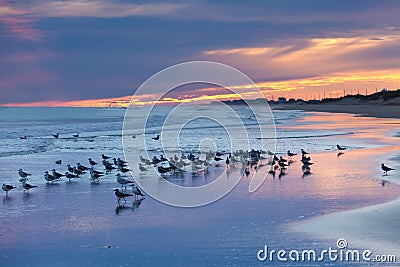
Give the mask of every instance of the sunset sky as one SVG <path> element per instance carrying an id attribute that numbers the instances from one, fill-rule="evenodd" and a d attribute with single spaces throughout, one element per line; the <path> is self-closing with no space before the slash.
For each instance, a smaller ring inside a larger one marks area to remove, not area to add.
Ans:
<path id="1" fill-rule="evenodd" d="M 125 103 L 140 85 L 153 74 L 169 66 L 187 61 L 208 60 L 228 64 L 242 71 L 257 83 L 267 98 L 275 98 L 282 96 L 300 98 L 321 98 L 325 92 L 326 97 L 352 93 L 372 93 L 383 88 L 394 89 L 400 86 L 400 1 L 250 1 L 127 1 L 88 1 L 0 0 L 0 105 L 74 105 L 81 106 L 104 105 Z M 168 96 L 170 102 L 191 98 L 196 101 L 235 97 L 225 90 L 208 85 L 183 88 Z M 150 93 L 137 97 L 137 104 L 144 104 L 153 100 Z"/>

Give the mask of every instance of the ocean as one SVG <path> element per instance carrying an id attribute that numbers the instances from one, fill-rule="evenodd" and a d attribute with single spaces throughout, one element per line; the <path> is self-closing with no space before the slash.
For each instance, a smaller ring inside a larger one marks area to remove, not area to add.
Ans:
<path id="1" fill-rule="evenodd" d="M 174 107 L 160 107 L 152 111 L 146 129 L 134 129 L 123 133 L 123 122 L 126 110 L 121 108 L 62 108 L 30 107 L 24 108 L 0 107 L 0 182 L 19 186 L 2 199 L 0 218 L 0 266 L 11 266 L 137 266 L 238 266 L 273 265 L 257 261 L 257 251 L 267 245 L 277 248 L 309 248 L 322 249 L 336 244 L 332 241 L 291 231 L 290 226 L 306 219 L 321 215 L 389 201 L 399 196 L 399 188 L 394 182 L 382 187 L 379 160 L 389 163 L 394 151 L 374 156 L 371 151 L 383 151 L 387 148 L 399 144 L 397 121 L 353 116 L 349 114 L 337 114 L 276 110 L 272 111 L 277 134 L 266 142 L 271 146 L 276 146 L 277 155 L 285 155 L 288 149 L 298 154 L 303 147 L 313 158 L 312 174 L 304 178 L 298 158 L 292 163 L 283 179 L 269 177 L 255 193 L 248 193 L 249 178 L 243 177 L 232 191 L 216 202 L 198 208 L 178 208 L 161 203 L 147 195 L 142 201 L 130 202 L 123 206 L 118 205 L 112 189 L 121 187 L 116 183 L 115 171 L 107 174 L 97 183 L 91 183 L 88 173 L 72 182 L 63 181 L 52 184 L 46 184 L 42 173 L 54 169 L 64 174 L 66 165 L 80 163 L 87 166 L 89 157 L 98 162 L 97 169 L 102 170 L 101 154 L 123 159 L 122 136 L 144 136 L 148 144 L 147 156 L 141 147 L 128 147 L 137 159 L 141 155 L 151 157 L 166 153 L 172 155 L 180 153 L 168 142 L 162 148 L 150 139 L 159 133 L 168 113 Z M 225 158 L 232 148 L 229 139 L 237 127 L 218 106 L 204 105 L 204 109 L 219 116 L 217 121 L 204 118 L 192 119 L 181 129 L 179 118 L 172 118 L 163 132 L 180 130 L 177 139 L 180 148 L 185 154 L 190 152 L 199 153 L 199 142 L 208 138 L 214 140 L 216 151 L 222 152 Z M 160 184 L 169 181 L 178 185 L 192 187 L 201 186 L 211 182 L 227 168 L 223 164 L 211 167 L 207 174 L 160 177 Z M 246 119 L 243 127 L 256 134 L 248 136 L 249 146 L 257 149 L 260 142 L 257 132 L 257 123 L 245 107 L 237 106 L 231 108 Z M 28 182 L 38 186 L 28 194 L 22 192 L 18 174 L 20 168 L 32 174 Z M 135 107 L 134 117 L 143 122 L 147 118 L 148 110 Z M 347 149 L 343 155 L 337 155 L 336 144 L 344 145 Z M 340 265 L 325 261 L 321 263 L 308 263 L 307 266 Z M 240 175 L 240 168 L 233 168 L 228 176 Z M 221 120 L 225 122 L 233 132 L 229 132 L 220 125 Z M 137 172 L 137 164 L 129 166 Z M 55 164 L 56 160 L 63 160 L 61 165 Z M 268 171 L 267 166 L 257 171 Z M 58 140 L 51 135 L 59 133 Z M 275 261 L 274 265 L 287 264 Z M 79 132 L 78 139 L 72 136 Z"/>

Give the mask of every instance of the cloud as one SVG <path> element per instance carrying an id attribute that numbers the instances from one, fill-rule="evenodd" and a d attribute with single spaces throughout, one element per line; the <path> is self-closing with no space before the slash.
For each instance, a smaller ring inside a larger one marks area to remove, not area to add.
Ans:
<path id="1" fill-rule="evenodd" d="M 177 10 L 183 7 L 183 4 L 167 3 L 156 3 L 136 4 L 119 1 L 87 0 L 73 0 L 71 1 L 40 1 L 27 5 L 17 5 L 0 8 L 0 15 L 27 15 L 33 17 L 87 17 L 112 18 L 134 16 L 154 16 L 167 14 Z"/>
<path id="2" fill-rule="evenodd" d="M 47 35 L 45 31 L 39 30 L 34 28 L 35 23 L 34 19 L 23 18 L 19 17 L 0 17 L 0 25 L 4 29 L 2 38 L 6 38 L 12 36 L 16 37 L 20 39 L 34 41 L 38 41 L 42 39 Z"/>
<path id="3" fill-rule="evenodd" d="M 362 37 L 338 38 L 319 38 L 292 40 L 279 46 L 253 47 L 249 47 L 209 50 L 203 52 L 207 59 L 223 62 L 243 70 L 256 80 L 267 80 L 276 81 L 289 79 L 315 77 L 329 74 L 337 72 L 369 70 L 389 69 L 399 67 L 398 63 L 400 59 L 400 47 L 397 46 L 400 40 L 400 36 L 380 36 L 373 38 L 369 36 Z"/>

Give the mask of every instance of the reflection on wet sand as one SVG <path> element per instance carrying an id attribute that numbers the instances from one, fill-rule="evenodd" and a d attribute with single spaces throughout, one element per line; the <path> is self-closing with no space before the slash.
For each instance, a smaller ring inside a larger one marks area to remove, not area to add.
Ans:
<path id="1" fill-rule="evenodd" d="M 118 205 L 115 210 L 116 215 L 120 215 L 120 213 L 127 211 L 131 211 L 133 212 L 138 209 L 142 202 L 145 198 L 143 198 L 133 201 L 131 207 L 129 204 L 125 203 L 121 205 Z"/>

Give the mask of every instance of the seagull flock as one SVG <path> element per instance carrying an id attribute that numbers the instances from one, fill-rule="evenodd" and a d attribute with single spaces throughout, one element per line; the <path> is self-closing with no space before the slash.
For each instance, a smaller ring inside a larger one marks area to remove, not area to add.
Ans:
<path id="1" fill-rule="evenodd" d="M 118 200 L 118 205 L 121 199 L 126 203 L 126 197 L 134 196 L 137 201 L 143 200 L 144 195 L 134 181 L 127 178 L 125 174 L 130 171 L 127 162 L 119 158 L 113 158 L 102 153 L 101 158 L 101 162 L 104 167 L 104 170 L 96 170 L 95 167 L 99 163 L 91 158 L 88 158 L 88 162 L 89 166 L 86 166 L 78 162 L 76 166 L 66 165 L 67 169 L 66 172 L 61 173 L 53 169 L 50 171 L 44 171 L 44 180 L 49 184 L 62 181 L 64 177 L 69 181 L 80 178 L 87 173 L 89 173 L 91 181 L 95 183 L 99 182 L 101 177 L 105 176 L 115 170 L 117 173 L 115 174 L 117 183 L 121 185 L 121 189 L 113 189 Z M 29 190 L 39 187 L 37 185 L 33 185 L 28 183 L 29 178 L 31 174 L 19 168 L 18 173 L 20 177 L 18 181 L 22 184 L 23 192 L 29 193 Z M 2 188 L 8 197 L 9 190 L 10 191 L 17 188 L 16 186 L 3 183 Z M 126 187 L 128 184 L 131 188 L 132 194 L 126 193 Z M 59 133 L 52 134 L 53 138 L 59 139 Z M 58 165 L 62 165 L 62 160 L 58 160 L 54 162 Z M 79 138 L 79 132 L 72 135 L 75 138 Z M 139 197 L 143 197 L 140 200 Z"/>
<path id="2" fill-rule="evenodd" d="M 83 174 L 90 173 L 91 182 L 99 182 L 100 178 L 114 170 L 117 170 L 116 176 L 116 180 L 121 186 L 121 190 L 117 189 L 114 190 L 118 200 L 118 204 L 122 198 L 126 202 L 125 197 L 131 196 L 135 196 L 135 200 L 138 200 L 138 197 L 143 197 L 144 195 L 134 181 L 127 178 L 123 174 L 131 170 L 128 167 L 127 162 L 119 158 L 112 158 L 113 162 L 110 162 L 111 157 L 102 154 L 101 157 L 104 168 L 104 171 L 99 171 L 94 168 L 98 163 L 91 158 L 88 159 L 89 167 L 83 165 L 79 162 L 73 167 L 69 164 L 67 165 L 67 171 L 63 173 L 58 172 L 54 169 L 44 172 L 44 178 L 47 184 L 62 181 L 63 177 L 67 178 L 69 182 L 73 179 L 82 178 Z M 19 169 L 18 173 L 20 177 L 19 182 L 22 183 L 23 191 L 29 193 L 29 190 L 39 186 L 29 184 L 28 179 L 31 174 Z M 16 186 L 5 184 L 3 184 L 2 189 L 6 192 L 6 196 L 8 196 L 8 192 L 13 189 L 17 188 Z M 126 193 L 126 186 L 128 185 L 132 187 L 132 194 Z M 61 164 L 63 160 L 57 160 L 55 164 Z"/>
<path id="3" fill-rule="evenodd" d="M 241 172 L 242 176 L 249 176 L 252 170 L 257 171 L 265 166 L 269 166 L 268 172 L 274 179 L 277 173 L 280 180 L 287 172 L 287 170 L 298 154 L 288 150 L 285 156 L 279 156 L 275 153 L 270 151 L 256 150 L 252 149 L 251 151 L 239 150 L 229 153 L 214 152 L 210 151 L 204 154 L 196 155 L 195 151 L 187 154 L 182 153 L 180 157 L 176 155 L 168 159 L 163 156 L 165 155 L 155 156 L 150 160 L 139 155 L 140 162 L 138 167 L 141 172 L 146 172 L 148 167 L 152 167 L 156 169 L 161 176 L 165 178 L 168 173 L 173 175 L 187 171 L 194 173 L 202 172 L 207 173 L 209 167 L 214 166 L 220 166 L 221 162 L 225 162 L 226 168 L 236 167 L 237 164 L 241 165 Z M 80 178 L 84 174 L 89 173 L 92 182 L 99 182 L 101 177 L 115 170 L 118 172 L 115 174 L 117 183 L 121 185 L 121 189 L 113 189 L 114 193 L 118 200 L 118 205 L 122 199 L 125 205 L 127 197 L 133 197 L 137 200 L 143 200 L 144 195 L 134 181 L 124 175 L 130 171 L 127 162 L 119 158 L 114 158 L 101 154 L 101 162 L 104 167 L 104 171 L 96 170 L 95 166 L 99 164 L 91 158 L 88 158 L 89 167 L 83 165 L 79 162 L 73 167 L 69 164 L 67 165 L 67 171 L 63 173 L 58 172 L 54 169 L 44 172 L 44 178 L 47 184 L 62 181 L 63 176 L 68 180 Z M 311 160 L 310 154 L 301 148 L 300 152 L 302 167 L 302 178 L 312 174 L 311 167 L 314 163 Z M 22 183 L 23 192 L 29 193 L 29 190 L 38 187 L 27 182 L 31 174 L 19 169 L 18 173 L 20 177 L 19 182 Z M 18 187 L 3 183 L 2 188 L 8 197 L 8 192 Z M 388 172 L 395 169 L 386 166 L 382 163 L 380 168 L 384 171 L 384 175 L 388 175 Z M 338 156 L 342 155 L 347 148 L 337 144 Z M 59 133 L 51 135 L 58 140 Z M 54 163 L 61 165 L 63 160 L 58 160 Z M 131 193 L 127 193 L 127 186 L 131 187 Z M 161 135 L 157 135 L 153 140 L 159 140 Z M 77 133 L 72 136 L 77 139 L 80 133 Z"/>

